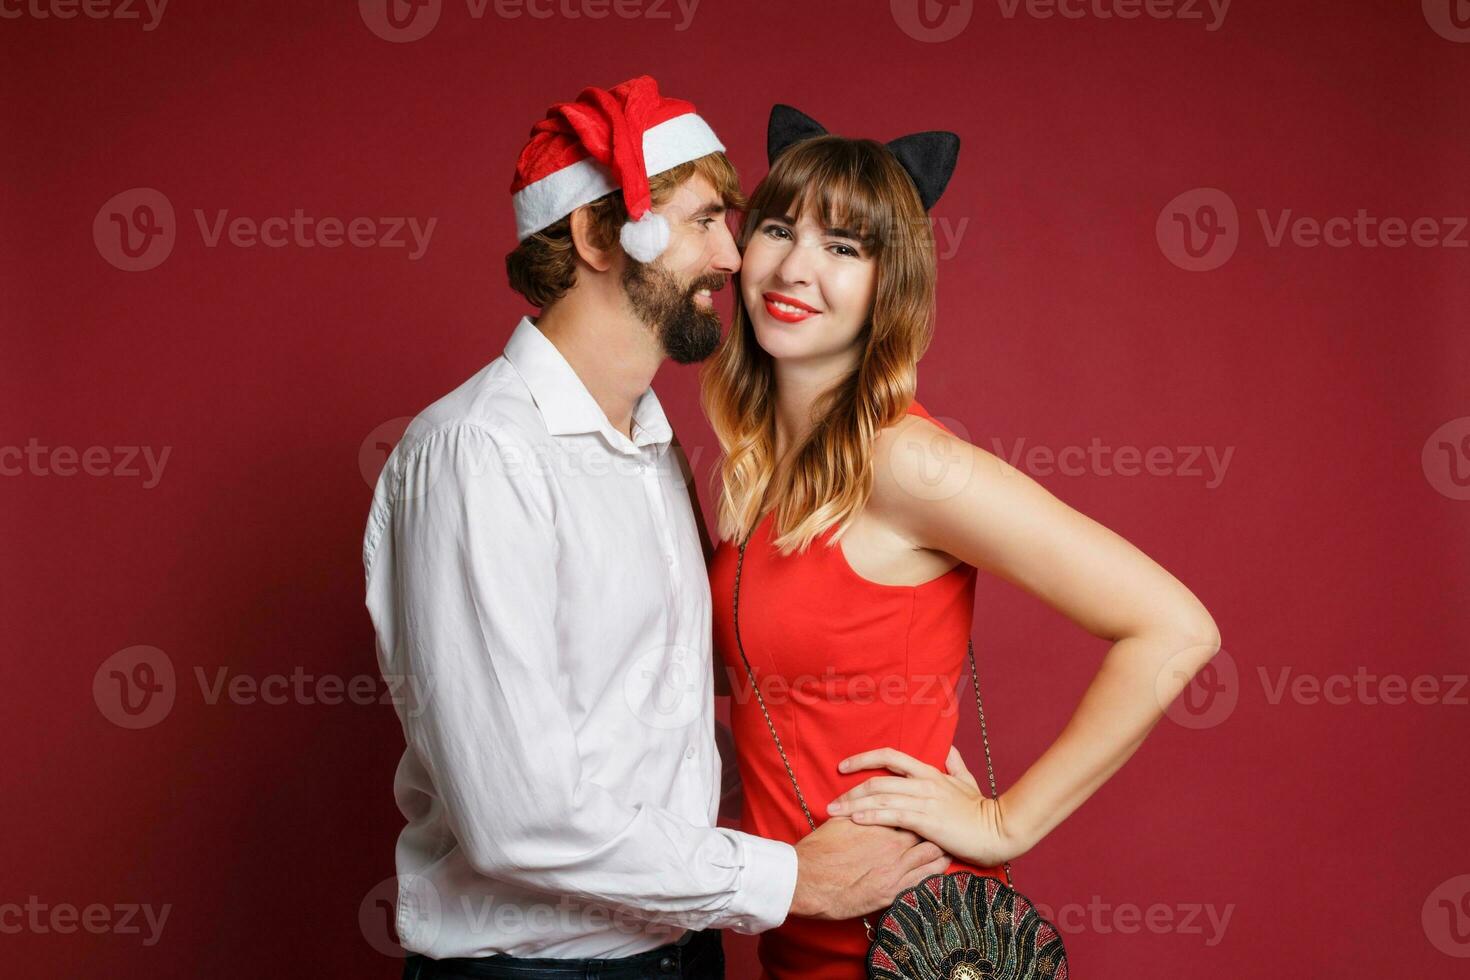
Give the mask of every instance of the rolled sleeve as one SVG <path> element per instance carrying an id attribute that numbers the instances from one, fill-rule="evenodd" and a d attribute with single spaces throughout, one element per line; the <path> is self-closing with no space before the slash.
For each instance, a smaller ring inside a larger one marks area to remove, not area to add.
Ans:
<path id="1" fill-rule="evenodd" d="M 739 834 L 743 857 L 741 888 L 732 904 L 731 914 L 735 917 L 728 927 L 737 932 L 749 934 L 763 932 L 781 925 L 788 916 L 797 879 L 797 856 L 793 845 L 745 834 Z"/>

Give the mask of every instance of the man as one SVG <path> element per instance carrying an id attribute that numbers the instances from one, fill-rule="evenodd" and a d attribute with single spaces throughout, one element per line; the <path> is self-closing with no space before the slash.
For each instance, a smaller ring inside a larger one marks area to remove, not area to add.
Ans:
<path id="1" fill-rule="evenodd" d="M 521 154 L 513 189 L 520 245 L 506 260 L 510 281 L 541 313 L 518 323 L 502 355 L 417 417 L 391 455 L 377 485 L 364 544 L 368 597 L 383 675 L 405 677 L 418 700 L 398 707 L 407 745 L 393 788 L 407 823 L 398 841 L 397 932 L 409 955 L 405 977 L 724 976 L 718 928 L 755 934 L 796 915 L 847 919 L 885 906 L 897 891 L 947 867 L 948 857 L 910 833 L 833 819 L 794 846 L 716 827 L 721 764 L 714 742 L 710 602 L 700 522 L 671 429 L 649 383 L 665 357 L 692 364 L 713 352 L 722 327 L 710 299 L 740 264 L 723 212 L 741 203 L 737 178 L 714 133 L 686 101 L 663 98 L 647 76 L 552 107 Z"/>

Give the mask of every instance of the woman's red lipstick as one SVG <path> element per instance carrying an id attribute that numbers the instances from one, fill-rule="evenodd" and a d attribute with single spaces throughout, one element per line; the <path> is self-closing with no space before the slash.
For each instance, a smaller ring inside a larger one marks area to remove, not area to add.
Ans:
<path id="1" fill-rule="evenodd" d="M 770 316 L 783 322 L 794 323 L 803 321 L 821 312 L 800 301 L 782 294 L 768 292 L 763 294 L 766 310 Z M 794 309 L 782 309 L 774 304 L 780 303 Z"/>

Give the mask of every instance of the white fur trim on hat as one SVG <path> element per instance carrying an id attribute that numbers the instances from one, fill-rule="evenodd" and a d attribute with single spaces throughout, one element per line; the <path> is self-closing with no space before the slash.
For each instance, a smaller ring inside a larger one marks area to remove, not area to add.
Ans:
<path id="1" fill-rule="evenodd" d="M 613 183 L 607 168 L 589 156 L 526 186 L 512 196 L 519 241 L 566 216 L 576 209 L 618 189 Z M 705 121 L 695 113 L 684 113 L 650 128 L 644 133 L 643 146 L 647 175 L 651 177 L 679 165 L 725 148 Z"/>
<path id="2" fill-rule="evenodd" d="M 671 238 L 671 229 L 666 219 L 661 215 L 649 210 L 639 220 L 625 222 L 620 231 L 620 243 L 627 254 L 640 262 L 647 263 L 654 261 L 667 247 Z"/>

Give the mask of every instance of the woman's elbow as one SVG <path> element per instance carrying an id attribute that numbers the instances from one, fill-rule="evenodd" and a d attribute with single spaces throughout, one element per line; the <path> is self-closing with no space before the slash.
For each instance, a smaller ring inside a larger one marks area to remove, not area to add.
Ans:
<path id="1" fill-rule="evenodd" d="M 1221 637 L 1219 629 L 1213 617 L 1201 606 L 1188 615 L 1175 619 L 1172 626 L 1164 630 L 1180 653 L 1188 652 L 1192 659 L 1197 659 L 1201 666 L 1215 656 L 1221 649 Z"/>
<path id="2" fill-rule="evenodd" d="M 1218 626 L 1209 613 L 1201 609 L 1201 615 L 1199 619 L 1192 623 L 1187 635 L 1199 645 L 1208 649 L 1208 656 L 1213 657 L 1221 649 L 1221 636 Z"/>

